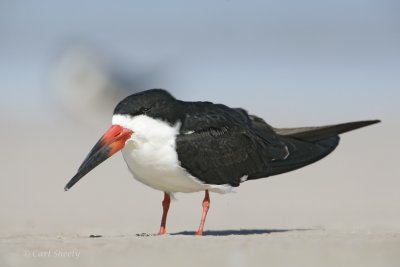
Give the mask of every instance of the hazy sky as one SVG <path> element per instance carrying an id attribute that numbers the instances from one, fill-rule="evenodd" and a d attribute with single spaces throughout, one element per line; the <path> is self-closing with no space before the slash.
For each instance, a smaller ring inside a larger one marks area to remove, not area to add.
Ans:
<path id="1" fill-rule="evenodd" d="M 121 1 L 1 1 L 0 6 L 0 89 L 3 96 L 0 101 L 1 107 L 32 110 L 46 106 L 50 71 L 60 51 L 73 42 L 85 42 L 93 46 L 108 60 L 125 67 L 124 71 L 129 73 L 131 65 L 138 69 L 159 68 L 166 74 L 149 83 L 150 87 L 161 87 L 182 92 L 179 96 L 187 99 L 205 99 L 237 105 L 253 105 L 261 109 L 263 105 L 281 106 L 289 104 L 299 108 L 311 102 L 318 107 L 327 107 L 333 110 L 337 101 L 345 109 L 351 109 L 356 101 L 360 110 L 376 111 L 395 106 L 400 95 L 400 5 L 397 1 L 367 0 L 345 1 Z"/>

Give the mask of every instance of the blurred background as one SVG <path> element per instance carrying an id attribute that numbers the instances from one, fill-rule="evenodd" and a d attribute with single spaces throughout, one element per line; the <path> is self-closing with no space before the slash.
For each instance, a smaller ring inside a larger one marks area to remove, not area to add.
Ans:
<path id="1" fill-rule="evenodd" d="M 207 223 L 207 229 L 264 229 L 354 227 L 398 229 L 400 221 L 400 174 L 397 166 L 400 130 L 399 116 L 400 82 L 400 3 L 394 0 L 310 1 L 207 1 L 19 1 L 1 0 L 0 5 L 0 112 L 2 152 L 0 156 L 0 235 L 57 233 L 88 234 L 131 234 L 157 231 L 161 214 L 162 193 L 146 187 L 132 179 L 120 154 L 115 156 L 94 170 L 69 192 L 64 192 L 63 188 L 93 145 L 109 126 L 114 105 L 128 94 L 150 88 L 164 88 L 182 100 L 207 100 L 245 109 L 262 117 L 275 127 L 313 126 L 366 119 L 381 119 L 384 123 L 343 135 L 341 144 L 333 154 L 320 162 L 292 173 L 245 183 L 230 195 L 212 195 L 212 205 Z M 168 228 L 170 232 L 195 230 L 200 219 L 202 194 L 177 194 L 178 201 L 172 203 Z"/>

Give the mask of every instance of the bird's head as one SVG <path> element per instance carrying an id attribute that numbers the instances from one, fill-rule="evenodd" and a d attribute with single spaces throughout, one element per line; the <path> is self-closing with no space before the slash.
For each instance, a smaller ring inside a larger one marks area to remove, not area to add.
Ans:
<path id="1" fill-rule="evenodd" d="M 152 118 L 148 121 L 156 121 L 153 119 L 158 119 L 173 124 L 176 120 L 175 108 L 176 104 L 176 100 L 167 91 L 160 89 L 153 89 L 131 95 L 119 102 L 114 111 L 112 125 L 102 136 L 89 153 L 79 168 L 76 174 L 67 184 L 64 189 L 67 191 L 84 176 L 101 163 L 125 147 L 126 143 L 133 139 L 136 131 L 135 128 L 141 126 L 134 122 L 139 118 Z"/>

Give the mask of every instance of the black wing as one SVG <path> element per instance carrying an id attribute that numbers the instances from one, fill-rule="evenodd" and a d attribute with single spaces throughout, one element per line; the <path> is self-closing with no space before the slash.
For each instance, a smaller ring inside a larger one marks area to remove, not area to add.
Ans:
<path id="1" fill-rule="evenodd" d="M 239 186 L 241 177 L 265 170 L 270 162 L 285 158 L 288 152 L 284 143 L 280 142 L 275 133 L 259 135 L 253 128 L 251 119 L 244 110 L 238 109 L 232 109 L 223 105 L 219 105 L 206 102 L 196 102 L 189 106 L 186 117 L 182 120 L 181 133 L 177 136 L 176 145 L 179 159 L 183 167 L 193 176 L 208 184 L 229 184 L 233 186 Z"/>
<path id="2" fill-rule="evenodd" d="M 335 149 L 339 142 L 339 138 L 336 134 L 324 136 L 320 138 L 316 138 L 316 134 L 313 135 L 314 139 L 306 138 L 297 139 L 297 135 L 291 135 L 292 133 L 296 134 L 300 132 L 306 137 L 307 133 L 314 134 L 316 128 L 309 128 L 314 131 L 307 131 L 300 128 L 298 132 L 294 129 L 284 129 L 282 130 L 274 128 L 268 124 L 262 119 L 253 115 L 248 115 L 252 122 L 252 126 L 259 135 L 263 136 L 265 135 L 270 136 L 273 131 L 275 134 L 275 138 L 286 145 L 288 152 L 287 156 L 283 159 L 273 161 L 262 172 L 255 172 L 249 175 L 248 180 L 257 179 L 292 171 L 310 164 L 319 160 L 331 153 Z M 283 132 L 288 134 L 284 135 Z"/>
<path id="3" fill-rule="evenodd" d="M 254 116 L 249 117 L 253 117 L 255 126 L 261 131 L 268 132 L 272 130 L 277 133 L 280 140 L 285 143 L 289 151 L 289 156 L 284 160 L 278 160 L 271 163 L 265 171 L 251 174 L 248 178 L 249 180 L 261 178 L 288 172 L 311 164 L 323 158 L 331 153 L 337 146 L 340 140 L 339 135 L 340 134 L 373 124 L 378 123 L 378 120 L 353 122 L 319 127 L 313 127 L 291 128 L 281 129 L 273 128 L 261 119 Z"/>

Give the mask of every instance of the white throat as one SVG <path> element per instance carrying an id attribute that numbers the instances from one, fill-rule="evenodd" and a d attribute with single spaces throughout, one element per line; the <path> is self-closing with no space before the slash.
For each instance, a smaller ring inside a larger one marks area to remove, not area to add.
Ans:
<path id="1" fill-rule="evenodd" d="M 179 122 L 172 127 L 167 123 L 161 120 L 154 119 L 148 116 L 144 115 L 131 116 L 129 115 L 114 115 L 112 118 L 112 125 L 116 124 L 128 129 L 135 131 L 134 132 L 130 140 L 138 142 L 138 139 L 143 142 L 164 142 L 173 140 L 174 142 L 176 136 L 179 132 L 181 123 Z"/>

